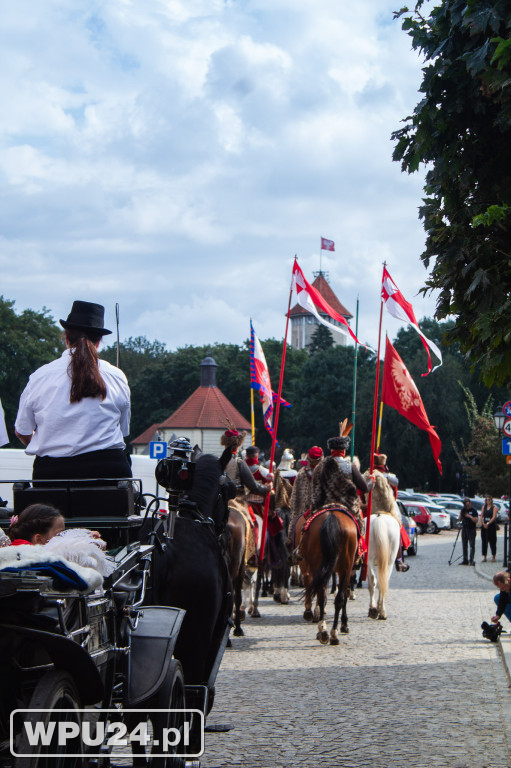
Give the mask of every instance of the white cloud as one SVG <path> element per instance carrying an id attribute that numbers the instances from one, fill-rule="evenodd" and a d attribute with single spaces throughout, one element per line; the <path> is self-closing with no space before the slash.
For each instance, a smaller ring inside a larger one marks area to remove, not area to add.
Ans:
<path id="1" fill-rule="evenodd" d="M 419 260 L 424 238 L 417 216 L 422 179 L 403 176 L 393 160 L 390 136 L 417 101 L 421 65 L 399 23 L 393 22 L 391 0 L 359 0 L 356 9 L 332 0 L 148 0 L 142 4 L 131 0 L 78 0 L 70 6 L 54 0 L 42 4 L 19 0 L 3 9 L 0 55 L 0 184 L 2 293 L 19 307 L 48 305 L 55 316 L 65 316 L 74 297 L 120 304 L 124 336 L 145 334 L 175 345 L 241 341 L 248 336 L 248 317 L 252 315 L 260 338 L 282 336 L 293 255 L 297 253 L 307 276 L 319 268 L 319 236 L 336 240 L 336 254 L 322 260 L 340 300 L 353 312 L 360 293 L 362 333 L 374 344 L 381 263 L 386 258 L 392 275 L 420 316 L 433 313 L 433 301 L 414 297 L 426 277 Z"/>

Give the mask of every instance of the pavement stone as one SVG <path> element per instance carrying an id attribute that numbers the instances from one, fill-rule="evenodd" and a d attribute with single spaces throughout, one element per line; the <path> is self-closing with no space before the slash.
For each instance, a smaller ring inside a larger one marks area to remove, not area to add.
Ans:
<path id="1" fill-rule="evenodd" d="M 298 601 L 299 590 L 293 590 L 291 605 L 281 606 L 268 599 L 260 600 L 262 618 L 244 622 L 245 638 L 233 638 L 233 649 L 227 650 L 217 679 L 215 705 L 207 722 L 232 722 L 236 727 L 227 734 L 206 734 L 206 749 L 201 761 L 202 768 L 325 768 L 338 765 L 344 768 L 511 768 L 511 693 L 499 645 L 483 640 L 479 626 L 493 614 L 494 587 L 489 580 L 502 563 L 479 565 L 475 568 L 448 565 L 457 531 L 420 536 L 418 556 L 409 558 L 410 572 L 393 574 L 387 603 L 388 621 L 374 621 L 368 618 L 368 589 L 357 590 L 355 601 L 348 604 L 350 634 L 341 636 L 340 646 L 322 646 L 315 640 L 316 626 L 302 621 L 303 603 Z M 327 618 L 331 623 L 333 606 L 330 597 Z M 460 540 L 453 557 L 462 553 Z"/>

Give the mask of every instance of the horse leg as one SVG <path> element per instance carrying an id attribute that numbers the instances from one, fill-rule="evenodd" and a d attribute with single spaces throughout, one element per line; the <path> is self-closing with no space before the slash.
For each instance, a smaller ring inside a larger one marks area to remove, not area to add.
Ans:
<path id="1" fill-rule="evenodd" d="M 239 637 L 244 636 L 244 632 L 240 625 L 242 620 L 241 615 L 242 594 L 244 577 L 244 568 L 242 564 L 240 568 L 234 583 L 234 595 L 235 601 L 234 622 L 235 624 L 233 632 L 233 636 Z"/>
<path id="2" fill-rule="evenodd" d="M 349 633 L 347 611 L 347 602 L 348 598 L 349 590 L 347 583 L 347 577 L 344 578 L 343 584 L 344 588 L 338 590 L 341 594 L 341 605 L 342 609 L 341 618 L 341 633 L 345 634 Z"/>
<path id="3" fill-rule="evenodd" d="M 326 622 L 324 618 L 325 614 L 326 589 L 324 586 L 318 593 L 317 597 L 319 608 L 319 618 L 317 638 L 321 644 L 328 644 L 329 638 Z"/>
<path id="4" fill-rule="evenodd" d="M 334 602 L 334 618 L 332 628 L 330 632 L 330 645 L 339 645 L 339 638 L 337 629 L 338 625 L 339 617 L 341 607 L 341 603 L 342 595 L 340 587 L 337 591 Z"/>
<path id="5" fill-rule="evenodd" d="M 311 598 L 307 596 L 307 591 L 305 595 L 304 606 L 305 608 L 303 616 L 304 620 L 308 622 L 313 622 L 314 618 L 312 610 L 312 602 Z M 302 570 L 302 574 L 305 590 L 311 581 L 311 574 L 304 568 Z"/>
<path id="6" fill-rule="evenodd" d="M 368 570 L 368 575 L 367 582 L 368 580 L 369 600 L 369 609 L 368 616 L 374 619 L 378 618 L 378 609 L 376 604 L 375 595 L 375 575 L 373 566 L 369 563 Z"/>
<path id="7" fill-rule="evenodd" d="M 354 593 L 356 582 L 356 571 L 352 571 L 350 579 L 349 595 L 349 599 L 351 600 L 355 600 L 355 591 Z"/>
<path id="8" fill-rule="evenodd" d="M 255 593 L 253 603 L 252 613 L 251 614 L 252 618 L 260 618 L 261 616 L 258 608 L 259 596 L 261 589 L 261 585 L 263 578 L 263 564 L 259 562 L 257 573 L 257 577 L 255 589 Z M 264 591 L 263 594 L 264 597 Z"/>
<path id="9" fill-rule="evenodd" d="M 337 589 L 337 578 L 335 573 L 333 574 L 332 575 L 332 584 L 330 592 L 331 594 L 335 594 Z"/>

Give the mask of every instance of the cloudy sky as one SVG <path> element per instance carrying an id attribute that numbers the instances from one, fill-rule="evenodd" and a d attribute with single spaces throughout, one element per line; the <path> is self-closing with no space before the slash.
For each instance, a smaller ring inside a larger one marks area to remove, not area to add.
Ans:
<path id="1" fill-rule="evenodd" d="M 107 306 L 107 327 L 114 328 L 114 303 L 120 303 L 121 338 L 142 335 L 176 346 L 242 341 L 248 336 L 250 315 L 259 338 L 282 337 L 294 254 L 309 280 L 319 267 L 320 236 L 335 240 L 336 253 L 324 253 L 322 264 L 338 297 L 353 314 L 360 295 L 360 339 L 376 344 L 382 262 L 386 260 L 391 274 L 420 317 L 434 313 L 434 299 L 416 296 L 427 275 L 419 259 L 425 238 L 416 212 L 421 200 L 422 175 L 406 176 L 392 160 L 391 133 L 417 104 L 422 64 L 392 14 L 401 4 L 390 0 L 357 0 L 357 4 L 324 0 L 75 0 L 20 0 L 3 4 L 0 19 L 0 253 L 1 295 L 16 302 L 16 309 L 47 307 L 55 319 L 67 316 L 73 299 L 97 301 Z M 389 317 L 386 325 L 393 336 L 399 323 Z"/>

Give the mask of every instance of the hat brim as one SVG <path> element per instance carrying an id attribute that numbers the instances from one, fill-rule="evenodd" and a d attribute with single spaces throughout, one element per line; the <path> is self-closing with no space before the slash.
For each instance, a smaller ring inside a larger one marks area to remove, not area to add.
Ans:
<path id="1" fill-rule="evenodd" d="M 65 329 L 90 331 L 91 332 L 102 336 L 111 334 L 112 331 L 104 328 L 100 328 L 81 325 L 70 323 L 61 319 L 60 318 L 60 322 L 61 326 Z"/>

